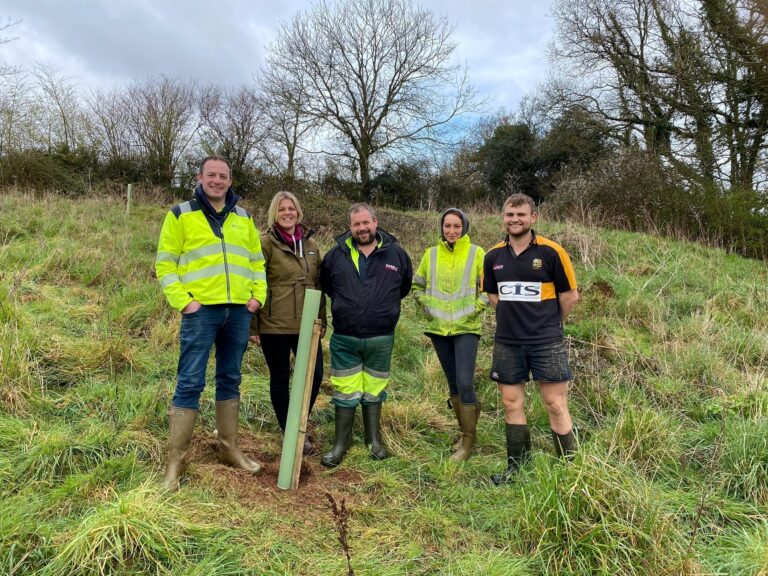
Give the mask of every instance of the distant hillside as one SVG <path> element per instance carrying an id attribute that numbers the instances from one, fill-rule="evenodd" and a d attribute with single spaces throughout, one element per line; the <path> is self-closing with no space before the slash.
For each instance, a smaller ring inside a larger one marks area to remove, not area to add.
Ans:
<path id="1" fill-rule="evenodd" d="M 167 441 L 167 415 L 176 372 L 179 315 L 168 307 L 154 277 L 153 262 L 159 228 L 168 205 L 138 204 L 127 217 L 124 203 L 114 199 L 72 199 L 5 192 L 0 199 L 0 574 L 126 574 L 232 575 L 237 574 L 348 574 L 327 494 L 350 510 L 348 538 L 355 575 L 723 574 L 768 575 L 768 265 L 697 245 L 638 234 L 541 221 L 536 230 L 566 246 L 573 259 L 583 297 L 566 326 L 576 376 L 570 398 L 581 444 L 576 461 L 566 465 L 553 458 L 546 414 L 534 386 L 528 387 L 535 456 L 514 485 L 497 489 L 486 478 L 504 466 L 503 411 L 495 386 L 488 380 L 494 319 L 487 315 L 475 378 L 482 405 L 477 453 L 463 466 L 447 461 L 456 426 L 445 404 L 447 387 L 412 298 L 406 298 L 396 340 L 390 398 L 383 410 L 384 438 L 394 457 L 378 463 L 369 459 L 358 422 L 354 447 L 339 469 L 327 472 L 316 455 L 307 459 L 300 489 L 294 493 L 276 489 L 281 437 L 269 403 L 266 365 L 256 347 L 245 354 L 241 424 L 244 449 L 266 464 L 264 474 L 253 478 L 217 463 L 213 440 L 213 384 L 204 394 L 189 467 L 189 485 L 169 496 L 158 488 Z M 417 265 L 425 248 L 436 240 L 438 213 L 380 210 L 380 226 L 399 237 Z M 347 202 L 326 197 L 303 198 L 307 222 L 316 229 L 324 251 L 345 227 Z M 487 247 L 502 238 L 499 215 L 471 214 L 473 242 Z M 325 389 L 312 416 L 323 450 L 333 441 L 333 412 Z M 248 205 L 263 226 L 266 206 Z"/>

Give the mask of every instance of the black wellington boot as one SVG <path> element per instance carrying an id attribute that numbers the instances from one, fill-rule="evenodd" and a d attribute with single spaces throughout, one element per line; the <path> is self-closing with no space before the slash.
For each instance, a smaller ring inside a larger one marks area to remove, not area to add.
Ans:
<path id="1" fill-rule="evenodd" d="M 495 474 L 490 477 L 491 480 L 496 486 L 510 483 L 522 464 L 524 463 L 527 458 L 531 448 L 530 432 L 528 425 L 510 424 L 505 423 L 505 428 L 507 448 L 507 468 L 503 473 Z"/>
<path id="2" fill-rule="evenodd" d="M 343 407 L 335 406 L 335 437 L 334 444 L 330 452 L 322 457 L 321 464 L 327 467 L 335 467 L 339 465 L 343 459 L 351 444 L 353 427 L 356 408 Z"/>
<path id="3" fill-rule="evenodd" d="M 385 460 L 389 455 L 387 450 L 380 438 L 380 419 L 382 402 L 370 404 L 363 404 L 362 407 L 365 436 L 365 443 L 371 447 L 371 458 L 378 460 Z"/>
<path id="4" fill-rule="evenodd" d="M 567 460 L 571 460 L 575 457 L 576 447 L 575 436 L 572 429 L 567 434 L 561 435 L 553 431 L 551 431 L 556 453 L 560 458 L 564 458 Z"/>

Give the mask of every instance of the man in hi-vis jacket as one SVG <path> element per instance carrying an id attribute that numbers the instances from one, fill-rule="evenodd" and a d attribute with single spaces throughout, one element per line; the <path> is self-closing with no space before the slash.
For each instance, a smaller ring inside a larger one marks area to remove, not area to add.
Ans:
<path id="1" fill-rule="evenodd" d="M 157 249 L 156 273 L 169 304 L 181 313 L 180 346 L 177 381 L 169 416 L 169 435 L 170 447 L 164 483 L 170 491 L 178 488 L 199 407 L 199 398 L 205 386 L 206 369 L 211 349 L 216 344 L 216 422 L 219 444 L 219 459 L 223 462 L 256 474 L 262 466 L 243 454 L 238 446 L 238 423 L 242 357 L 248 343 L 250 322 L 253 315 L 260 308 L 266 297 L 266 277 L 259 235 L 249 214 L 237 205 L 238 198 L 231 187 L 231 171 L 228 160 L 211 155 L 201 162 L 193 199 L 173 207 L 165 217 Z"/>

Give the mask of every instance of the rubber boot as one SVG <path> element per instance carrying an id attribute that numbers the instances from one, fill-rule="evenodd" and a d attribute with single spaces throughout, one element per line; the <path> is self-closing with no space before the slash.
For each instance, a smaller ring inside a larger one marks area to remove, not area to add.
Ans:
<path id="1" fill-rule="evenodd" d="M 305 433 L 303 447 L 302 451 L 304 456 L 312 455 L 315 451 L 315 447 L 316 439 L 314 429 L 312 426 L 308 425 Z"/>
<path id="2" fill-rule="evenodd" d="M 448 401 L 448 407 L 453 409 L 457 422 L 458 422 L 460 431 L 461 431 L 461 421 L 460 402 L 460 398 L 459 394 L 453 395 L 453 393 Z M 461 446 L 462 442 L 462 436 L 460 432 L 457 439 L 453 444 L 453 451 L 459 450 Z"/>
<path id="3" fill-rule="evenodd" d="M 378 460 L 383 460 L 389 457 L 388 451 L 381 441 L 380 436 L 380 419 L 382 402 L 362 405 L 363 419 L 365 435 L 365 443 L 371 447 L 371 458 Z"/>
<path id="4" fill-rule="evenodd" d="M 315 451 L 315 440 L 314 431 L 308 429 L 305 433 L 302 449 L 303 456 L 307 456 L 312 455 Z M 281 445 L 283 444 L 285 433 L 285 431 L 281 429 Z"/>
<path id="5" fill-rule="evenodd" d="M 551 431 L 556 453 L 558 457 L 563 458 L 563 457 L 567 460 L 571 460 L 574 458 L 576 450 L 576 444 L 573 429 L 564 435 L 560 435 L 553 431 Z"/>
<path id="6" fill-rule="evenodd" d="M 450 458 L 451 461 L 458 462 L 463 462 L 470 458 L 475 443 L 477 422 L 478 422 L 480 411 L 480 403 L 470 404 L 460 403 L 460 411 L 461 415 L 460 420 L 462 434 L 459 448 Z"/>
<path id="7" fill-rule="evenodd" d="M 172 406 L 169 411 L 169 442 L 170 446 L 164 480 L 164 485 L 167 490 L 172 491 L 178 490 L 180 479 L 185 469 L 185 461 L 192 435 L 198 410 L 176 407 Z"/>
<path id="8" fill-rule="evenodd" d="M 262 468 L 261 464 L 247 457 L 240 449 L 238 445 L 239 411 L 239 397 L 228 400 L 216 402 L 216 422 L 219 444 L 218 459 L 223 463 L 228 464 L 254 474 L 260 472 Z"/>
<path id="9" fill-rule="evenodd" d="M 496 486 L 510 483 L 522 464 L 524 463 L 527 458 L 531 448 L 530 432 L 528 425 L 510 424 L 505 423 L 505 428 L 507 448 L 507 468 L 503 473 L 492 475 L 490 479 Z"/>
<path id="10" fill-rule="evenodd" d="M 334 444 L 330 452 L 321 458 L 321 465 L 328 467 L 337 467 L 342 461 L 351 444 L 356 407 L 345 407 L 335 406 L 335 437 Z"/>

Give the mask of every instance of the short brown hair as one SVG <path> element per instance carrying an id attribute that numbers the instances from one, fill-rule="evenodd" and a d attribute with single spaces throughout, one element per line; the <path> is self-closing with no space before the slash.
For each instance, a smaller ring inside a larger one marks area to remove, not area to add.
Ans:
<path id="1" fill-rule="evenodd" d="M 525 194 L 521 193 L 516 193 L 507 198 L 503 204 L 503 208 L 506 208 L 508 206 L 513 207 L 517 207 L 527 203 L 530 206 L 532 214 L 536 212 L 536 205 L 533 199 L 529 196 Z"/>
<path id="2" fill-rule="evenodd" d="M 351 206 L 349 210 L 348 216 L 351 223 L 351 216 L 356 213 L 363 211 L 368 211 L 370 215 L 372 220 L 377 220 L 376 214 L 374 209 L 369 204 L 363 203 L 356 203 Z"/>
<path id="3" fill-rule="evenodd" d="M 221 156 L 215 155 L 209 155 L 202 159 L 199 165 L 198 174 L 203 174 L 205 164 L 210 161 L 219 161 L 223 162 L 228 166 L 230 173 L 230 178 L 232 175 L 232 170 L 230 162 L 225 158 Z"/>

